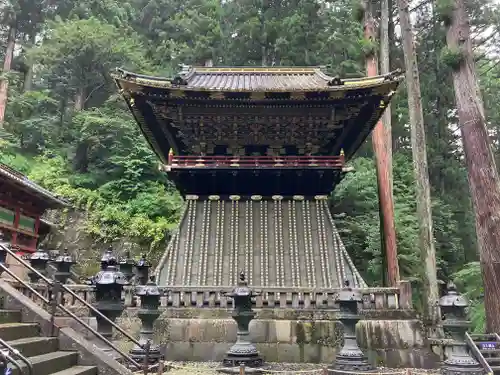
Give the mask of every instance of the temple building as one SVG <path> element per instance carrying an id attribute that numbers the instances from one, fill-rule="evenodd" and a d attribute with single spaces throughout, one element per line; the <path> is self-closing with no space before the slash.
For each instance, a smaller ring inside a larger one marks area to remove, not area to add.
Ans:
<path id="1" fill-rule="evenodd" d="M 161 161 L 163 168 L 187 202 L 179 227 L 172 237 L 157 269 L 157 277 L 160 285 L 221 286 L 234 285 L 239 271 L 244 270 L 251 286 L 301 287 L 340 287 L 348 279 L 354 287 L 366 285 L 353 263 L 341 240 L 328 205 L 328 197 L 335 187 L 349 171 L 345 164 L 367 138 L 389 102 L 401 79 L 398 73 L 359 79 L 343 79 L 329 76 L 319 67 L 296 68 L 225 68 L 184 66 L 182 72 L 174 78 L 159 78 L 118 70 L 114 77 L 119 88 L 146 139 Z"/>
<path id="2" fill-rule="evenodd" d="M 35 251 L 38 243 L 50 232 L 52 224 L 42 219 L 44 212 L 49 209 L 59 209 L 67 206 L 67 203 L 50 192 L 31 181 L 24 175 L 4 164 L 0 163 L 0 230 L 4 236 L 20 254 L 28 254 Z M 12 260 L 8 258 L 7 263 L 17 273 L 17 267 L 13 264 Z"/>

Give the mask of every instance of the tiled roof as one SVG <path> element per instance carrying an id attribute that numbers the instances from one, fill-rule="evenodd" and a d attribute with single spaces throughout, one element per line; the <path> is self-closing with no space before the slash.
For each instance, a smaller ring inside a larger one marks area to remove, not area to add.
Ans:
<path id="1" fill-rule="evenodd" d="M 333 78 L 327 76 L 318 69 L 313 68 L 295 69 L 272 68 L 268 69 L 250 69 L 246 68 L 234 69 L 208 68 L 193 68 L 191 72 L 184 77 L 187 83 L 187 88 L 200 88 L 212 90 L 231 91 L 235 90 L 254 91 L 298 90 L 325 89 L 329 87 L 329 83 Z"/>
<path id="2" fill-rule="evenodd" d="M 50 206 L 54 208 L 68 206 L 68 203 L 61 199 L 55 196 L 54 194 L 35 183 L 30 180 L 25 176 L 19 172 L 0 162 L 0 176 L 4 179 L 10 180 L 13 183 L 21 186 L 30 193 L 38 196 L 45 201 L 50 202 Z"/>
<path id="3" fill-rule="evenodd" d="M 395 72 L 388 75 L 354 79 L 343 79 L 329 76 L 322 71 L 320 67 L 289 68 L 285 67 L 255 68 L 242 67 L 238 68 L 198 67 L 185 66 L 180 74 L 173 79 L 143 75 L 130 72 L 117 68 L 118 74 L 113 75 L 117 81 L 133 83 L 143 86 L 162 88 L 174 88 L 184 90 L 253 92 L 306 91 L 331 91 L 353 89 L 379 85 L 395 77 L 400 72 Z M 120 88 L 124 88 L 124 84 L 119 84 Z"/>

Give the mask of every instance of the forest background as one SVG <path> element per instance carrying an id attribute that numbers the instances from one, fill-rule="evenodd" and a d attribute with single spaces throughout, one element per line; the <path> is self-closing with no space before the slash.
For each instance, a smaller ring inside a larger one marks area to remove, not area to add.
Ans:
<path id="1" fill-rule="evenodd" d="M 182 211 L 183 201 L 163 173 L 158 172 L 158 161 L 147 145 L 108 74 L 117 67 L 148 74 L 171 76 L 180 70 L 179 64 L 203 64 L 210 59 L 215 65 L 238 66 L 285 66 L 324 65 L 331 76 L 352 77 L 364 75 L 364 56 L 374 48 L 364 41 L 360 18 L 361 6 L 357 0 L 98 0 L 13 0 L 2 2 L 0 26 L 0 58 L 5 63 L 0 79 L 0 113 L 6 108 L 0 127 L 0 161 L 17 169 L 47 188 L 66 198 L 85 214 L 85 231 L 97 241 L 110 242 L 125 236 L 150 247 L 151 259 L 159 259 Z M 474 221 L 459 135 L 450 70 L 445 51 L 445 30 L 437 13 L 445 2 L 420 1 L 411 5 L 421 82 L 432 198 L 434 230 L 439 280 L 455 280 L 473 300 L 472 315 L 475 330 L 484 330 L 484 309 Z M 351 162 L 355 169 L 334 192 L 331 203 L 343 240 L 356 265 L 370 285 L 380 285 L 383 278 L 376 174 L 371 141 L 366 143 Z M 403 83 L 391 105 L 393 152 L 393 168 L 396 230 L 401 275 L 418 288 L 423 270 L 418 249 L 418 231 L 406 89 Z M 496 159 L 500 159 L 500 61 L 498 56 L 500 23 L 498 5 L 481 0 L 468 0 L 468 5 L 481 88 Z M 390 69 L 404 69 L 396 6 L 389 1 L 392 17 L 389 25 Z"/>

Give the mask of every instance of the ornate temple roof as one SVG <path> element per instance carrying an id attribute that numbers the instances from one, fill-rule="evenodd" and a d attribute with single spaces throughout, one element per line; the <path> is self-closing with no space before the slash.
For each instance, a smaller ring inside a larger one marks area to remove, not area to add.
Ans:
<path id="1" fill-rule="evenodd" d="M 141 86 L 169 89 L 179 89 L 186 91 L 245 92 L 274 92 L 307 91 L 311 92 L 326 91 L 342 91 L 368 87 L 376 87 L 399 78 L 399 72 L 394 72 L 387 75 L 352 79 L 344 79 L 329 76 L 319 67 L 271 67 L 267 68 L 261 67 L 254 68 L 246 67 L 201 67 L 183 66 L 183 70 L 174 78 L 156 77 L 129 72 L 119 68 L 114 76 L 119 87 L 125 89 L 137 89 Z"/>
<path id="2" fill-rule="evenodd" d="M 52 193 L 35 183 L 19 172 L 0 162 L 0 180 L 15 186 L 31 195 L 38 197 L 41 201 L 45 202 L 48 208 L 60 208 L 68 206 L 68 203 L 56 196 Z"/>
<path id="3" fill-rule="evenodd" d="M 170 148 L 178 155 L 301 155 L 309 153 L 315 155 L 338 155 L 343 148 L 347 158 L 351 157 L 373 129 L 402 79 L 400 72 L 373 77 L 353 79 L 343 79 L 326 75 L 320 67 L 273 67 L 269 68 L 227 67 L 199 67 L 183 66 L 182 71 L 172 79 L 138 74 L 119 69 L 112 75 L 146 138 L 162 161 L 166 162 Z"/>

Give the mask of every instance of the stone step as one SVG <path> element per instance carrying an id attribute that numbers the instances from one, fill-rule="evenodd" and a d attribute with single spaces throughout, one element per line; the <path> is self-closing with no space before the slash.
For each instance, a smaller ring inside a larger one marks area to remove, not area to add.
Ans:
<path id="1" fill-rule="evenodd" d="M 21 312 L 17 310 L 14 310 L 0 309 L 0 324 L 3 323 L 8 323 L 21 322 L 22 318 L 21 317 Z"/>
<path id="2" fill-rule="evenodd" d="M 0 326 L 0 336 L 3 340 L 7 341 L 11 341 L 23 338 L 32 337 L 38 336 L 40 331 L 39 325 L 35 323 L 2 323 Z"/>
<path id="3" fill-rule="evenodd" d="M 56 351 L 59 349 L 58 337 L 28 337 L 10 341 L 7 343 L 18 350 L 26 357 L 31 357 L 49 353 Z"/>
<path id="4" fill-rule="evenodd" d="M 98 371 L 96 367 L 92 366 L 74 366 L 67 369 L 60 371 L 56 373 L 52 373 L 51 375 L 97 375 Z"/>
<path id="5" fill-rule="evenodd" d="M 500 353 L 500 349 L 479 349 L 480 353 L 484 356 L 485 355 L 491 354 L 489 355 L 499 355 Z"/>
<path id="6" fill-rule="evenodd" d="M 492 334 L 484 333 L 469 333 L 470 337 L 475 341 L 497 341 L 496 339 L 496 335 Z"/>
<path id="7" fill-rule="evenodd" d="M 60 351 L 56 351 L 28 358 L 33 366 L 34 374 L 37 375 L 49 375 L 57 373 L 70 368 L 78 363 L 78 352 Z M 22 375 L 16 367 L 11 364 L 8 365 L 12 368 L 12 375 Z M 23 362 L 19 361 L 22 366 L 23 373 L 27 371 L 26 366 Z"/>

